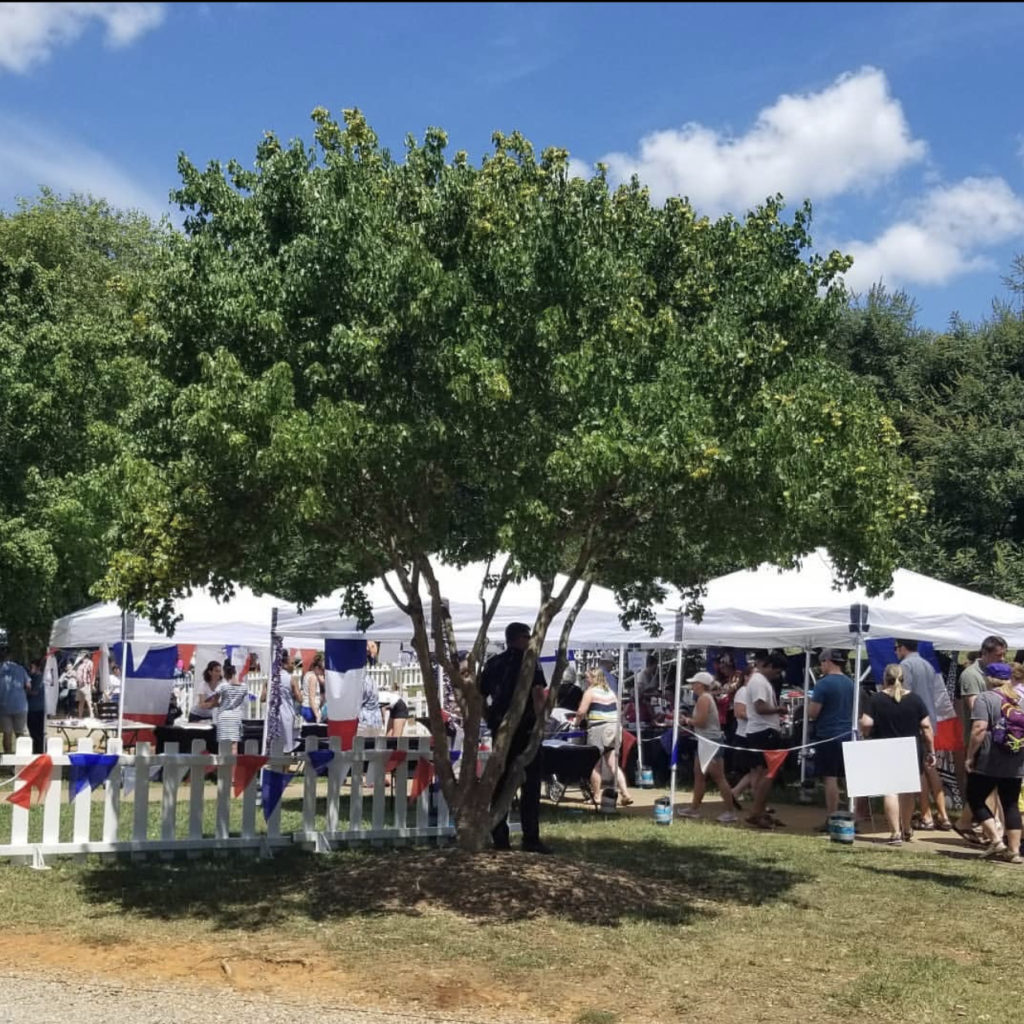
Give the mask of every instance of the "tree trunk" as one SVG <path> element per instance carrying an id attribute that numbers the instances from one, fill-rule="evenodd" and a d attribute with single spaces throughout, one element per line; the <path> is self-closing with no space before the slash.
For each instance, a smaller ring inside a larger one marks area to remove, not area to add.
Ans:
<path id="1" fill-rule="evenodd" d="M 464 805 L 456 812 L 456 844 L 459 849 L 474 854 L 486 851 L 491 847 L 491 827 L 490 796 L 480 787 L 465 799 Z"/>

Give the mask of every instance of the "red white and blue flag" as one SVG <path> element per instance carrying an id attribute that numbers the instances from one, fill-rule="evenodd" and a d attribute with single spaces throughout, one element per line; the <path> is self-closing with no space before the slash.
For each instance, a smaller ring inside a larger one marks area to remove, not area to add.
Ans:
<path id="1" fill-rule="evenodd" d="M 339 736 L 343 750 L 351 749 L 356 732 L 362 702 L 366 660 L 366 640 L 328 639 L 325 643 L 325 678 L 329 736 Z"/>
<path id="2" fill-rule="evenodd" d="M 122 684 L 121 699 L 125 719 L 156 725 L 165 723 L 174 683 L 178 652 L 178 645 L 148 648 L 140 662 L 136 665 L 134 645 L 129 644 L 129 654 L 126 678 Z M 120 643 L 114 646 L 115 659 L 121 664 Z M 140 733 L 138 738 L 144 740 L 150 738 L 144 733 Z"/>

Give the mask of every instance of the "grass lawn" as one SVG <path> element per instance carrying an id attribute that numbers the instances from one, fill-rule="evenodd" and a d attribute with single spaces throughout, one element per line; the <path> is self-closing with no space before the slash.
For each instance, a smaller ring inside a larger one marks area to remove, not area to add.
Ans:
<path id="1" fill-rule="evenodd" d="M 471 1019 L 546 1019 L 588 1024 L 640 1021 L 1001 1021 L 1015 1018 L 1022 994 L 1022 869 L 964 858 L 858 845 L 845 849 L 818 838 L 762 833 L 680 821 L 665 829 L 641 818 L 608 819 L 545 808 L 544 835 L 559 851 L 548 859 L 515 852 L 470 858 L 450 849 L 356 851 L 320 856 L 284 851 L 269 861 L 246 858 L 131 862 L 126 860 L 56 861 L 48 873 L 0 864 L 0 954 L 65 970 L 86 957 L 94 969 L 157 979 L 191 979 L 307 996 L 343 1004 L 443 1010 Z"/>

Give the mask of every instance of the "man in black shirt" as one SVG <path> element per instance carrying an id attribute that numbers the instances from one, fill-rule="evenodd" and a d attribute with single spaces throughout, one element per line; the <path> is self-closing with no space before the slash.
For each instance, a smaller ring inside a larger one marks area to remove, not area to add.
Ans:
<path id="1" fill-rule="evenodd" d="M 488 660 L 481 674 L 479 684 L 484 700 L 484 716 L 492 735 L 496 735 L 510 707 L 522 664 L 523 654 L 529 643 L 531 635 L 530 626 L 514 621 L 506 627 L 506 650 Z M 522 846 L 527 852 L 546 853 L 553 852 L 539 838 L 539 813 L 541 789 L 540 748 L 526 768 L 520 791 L 520 807 L 523 839 Z M 536 720 L 544 705 L 546 683 L 539 665 L 535 667 L 531 696 L 511 739 L 505 768 L 494 793 L 500 793 L 516 758 L 526 749 Z M 506 817 L 493 829 L 492 837 L 495 849 L 510 849 L 509 830 Z"/>

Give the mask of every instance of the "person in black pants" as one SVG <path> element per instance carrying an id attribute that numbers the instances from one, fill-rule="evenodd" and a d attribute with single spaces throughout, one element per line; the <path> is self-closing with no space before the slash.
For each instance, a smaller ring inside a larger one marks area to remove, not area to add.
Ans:
<path id="1" fill-rule="evenodd" d="M 32 740 L 34 754 L 40 754 L 45 753 L 46 743 L 46 721 L 44 675 L 44 659 L 38 658 L 31 662 L 29 667 L 30 685 L 27 691 L 28 710 L 27 715 L 27 728 Z"/>
<path id="2" fill-rule="evenodd" d="M 492 735 L 496 735 L 509 710 L 522 664 L 523 655 L 531 636 L 530 626 L 513 621 L 506 628 L 506 650 L 488 660 L 480 676 L 479 685 L 485 703 L 484 716 Z M 520 790 L 520 808 L 523 838 L 522 847 L 525 851 L 545 854 L 553 852 L 539 837 L 539 818 L 541 787 L 541 759 L 539 747 L 537 754 L 527 766 Z M 531 695 L 511 739 L 505 768 L 495 790 L 496 795 L 500 793 L 516 759 L 527 747 L 537 716 L 543 709 L 546 683 L 539 664 L 535 669 Z M 495 849 L 510 849 L 509 830 L 506 817 L 491 831 Z"/>

